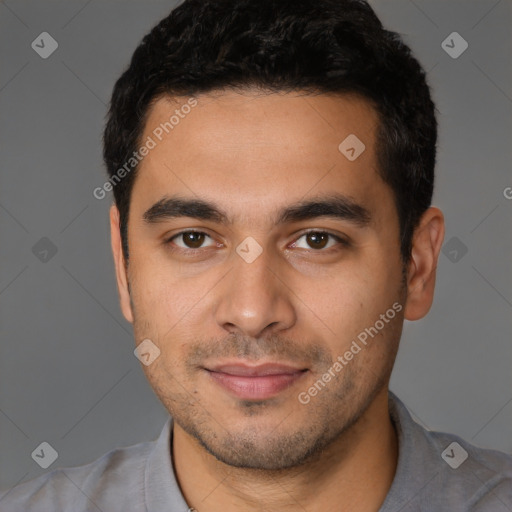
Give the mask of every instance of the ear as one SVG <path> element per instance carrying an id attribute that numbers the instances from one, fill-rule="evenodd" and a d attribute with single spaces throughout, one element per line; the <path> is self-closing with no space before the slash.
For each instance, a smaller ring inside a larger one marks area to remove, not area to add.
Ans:
<path id="1" fill-rule="evenodd" d="M 411 256 L 408 267 L 407 288 L 407 297 L 405 305 L 404 315 L 407 320 L 417 320 L 424 317 L 430 309 L 432 304 L 434 293 L 437 263 L 445 232 L 444 217 L 441 211 L 435 207 L 430 207 L 422 216 L 418 225 L 414 232 Z"/>
<path id="2" fill-rule="evenodd" d="M 122 243 L 120 229 L 120 218 L 118 208 L 113 204 L 110 209 L 111 244 L 115 266 L 117 283 L 121 309 L 124 316 L 128 322 L 133 323 L 133 314 L 131 306 L 130 295 L 128 287 L 127 269 L 122 249 Z"/>

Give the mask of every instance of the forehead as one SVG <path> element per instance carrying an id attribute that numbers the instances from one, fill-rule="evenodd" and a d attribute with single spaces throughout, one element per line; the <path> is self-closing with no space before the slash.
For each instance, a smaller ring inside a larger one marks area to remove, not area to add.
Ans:
<path id="1" fill-rule="evenodd" d="M 144 130 L 144 135 L 151 135 L 163 127 L 162 139 L 171 133 L 177 145 L 192 135 L 203 140 L 205 144 L 195 148 L 197 152 L 239 148 L 257 150 L 258 145 L 272 145 L 293 142 L 295 151 L 300 152 L 299 140 L 303 146 L 334 144 L 334 150 L 345 135 L 356 134 L 372 147 L 379 117 L 369 101 L 356 94 L 334 95 L 323 94 L 254 92 L 250 89 L 242 93 L 231 91 L 216 91 L 194 97 L 179 97 L 163 96 L 155 100 L 149 110 Z"/>
<path id="2" fill-rule="evenodd" d="M 369 102 L 355 95 L 309 95 L 294 93 L 265 93 L 251 92 L 239 93 L 230 91 L 200 95 L 192 99 L 188 97 L 161 97 L 153 105 L 148 114 L 141 142 L 152 140 L 155 145 L 139 165 L 138 175 L 134 187 L 133 200 L 141 199 L 146 206 L 161 199 L 163 194 L 179 193 L 227 203 L 236 211 L 256 211 L 266 205 L 282 204 L 286 198 L 298 200 L 306 196 L 338 191 L 359 201 L 390 192 L 376 171 L 375 140 L 379 117 Z"/>

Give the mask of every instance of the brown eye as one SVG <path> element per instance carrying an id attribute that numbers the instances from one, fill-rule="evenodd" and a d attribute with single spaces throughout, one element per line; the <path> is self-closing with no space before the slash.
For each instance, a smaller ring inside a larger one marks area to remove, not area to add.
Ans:
<path id="1" fill-rule="evenodd" d="M 211 237 L 205 233 L 196 231 L 186 231 L 179 233 L 170 239 L 168 243 L 172 242 L 179 247 L 185 249 L 198 249 L 202 247 L 207 238 L 211 240 Z"/>
<path id="2" fill-rule="evenodd" d="M 302 234 L 291 246 L 294 247 L 304 249 L 313 249 L 320 252 L 328 252 L 321 250 L 328 249 L 336 245 L 340 245 L 345 247 L 349 246 L 348 242 L 342 238 L 329 232 L 319 231 L 310 231 Z"/>
<path id="3" fill-rule="evenodd" d="M 317 249 L 323 249 L 327 244 L 329 237 L 328 233 L 315 232 L 311 232 L 306 235 L 307 242 L 312 248 Z"/>

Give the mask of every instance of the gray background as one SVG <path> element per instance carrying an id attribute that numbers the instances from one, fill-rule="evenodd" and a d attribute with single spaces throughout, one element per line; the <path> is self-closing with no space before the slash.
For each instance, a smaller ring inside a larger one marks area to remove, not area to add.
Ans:
<path id="1" fill-rule="evenodd" d="M 109 240 L 108 213 L 111 197 L 97 201 L 91 192 L 106 180 L 101 159 L 101 133 L 111 88 L 143 35 L 173 8 L 174 1 L 65 0 L 61 2 L 8 0 L 0 3 L 0 139 L 1 143 L 0 242 L 0 486 L 5 488 L 43 473 L 30 454 L 43 441 L 50 442 L 60 456 L 51 468 L 87 463 L 112 448 L 156 437 L 167 414 L 151 390 L 133 353 L 134 343 L 130 327 L 120 314 Z M 406 324 L 391 386 L 421 423 L 432 429 L 453 432 L 478 445 L 512 452 L 512 229 L 512 200 L 505 199 L 503 189 L 512 186 L 511 161 L 512 106 L 511 3 L 507 1 L 376 1 L 370 2 L 386 26 L 401 33 L 427 70 L 439 112 L 440 133 L 435 204 L 443 209 L 447 222 L 446 242 L 456 236 L 440 257 L 436 301 L 427 319 Z M 441 48 L 441 42 L 455 30 L 469 42 L 469 48 L 455 60 Z M 47 59 L 42 59 L 30 45 L 45 30 L 56 39 L 60 47 Z M 46 236 L 58 250 L 41 261 L 32 248 Z"/>

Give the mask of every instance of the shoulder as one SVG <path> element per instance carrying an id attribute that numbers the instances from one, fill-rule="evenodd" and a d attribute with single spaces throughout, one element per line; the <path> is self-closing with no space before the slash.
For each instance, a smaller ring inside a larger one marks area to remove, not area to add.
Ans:
<path id="1" fill-rule="evenodd" d="M 45 510 L 77 511 L 96 510 L 122 510 L 124 505 L 124 510 L 143 510 L 144 471 L 147 459 L 155 443 L 153 440 L 131 446 L 112 450 L 91 463 L 82 466 L 56 469 L 33 480 L 21 484 L 5 492 L 0 498 L 0 509 L 4 512 L 39 512 Z"/>
<path id="2" fill-rule="evenodd" d="M 499 451 L 476 446 L 456 435 L 443 432 L 425 431 L 435 449 L 439 453 L 443 463 L 438 477 L 442 486 L 448 494 L 464 496 L 468 510 L 477 511 L 495 510 L 500 511 L 512 510 L 512 455 Z"/>
<path id="3" fill-rule="evenodd" d="M 391 392 L 390 397 L 390 413 L 399 438 L 399 454 L 397 470 L 389 498 L 389 502 L 404 506 L 403 512 L 410 510 L 450 510 L 478 512 L 491 511 L 512 511 L 512 455 L 495 450 L 487 449 L 476 446 L 454 434 L 429 430 L 413 420 L 405 405 Z"/>

